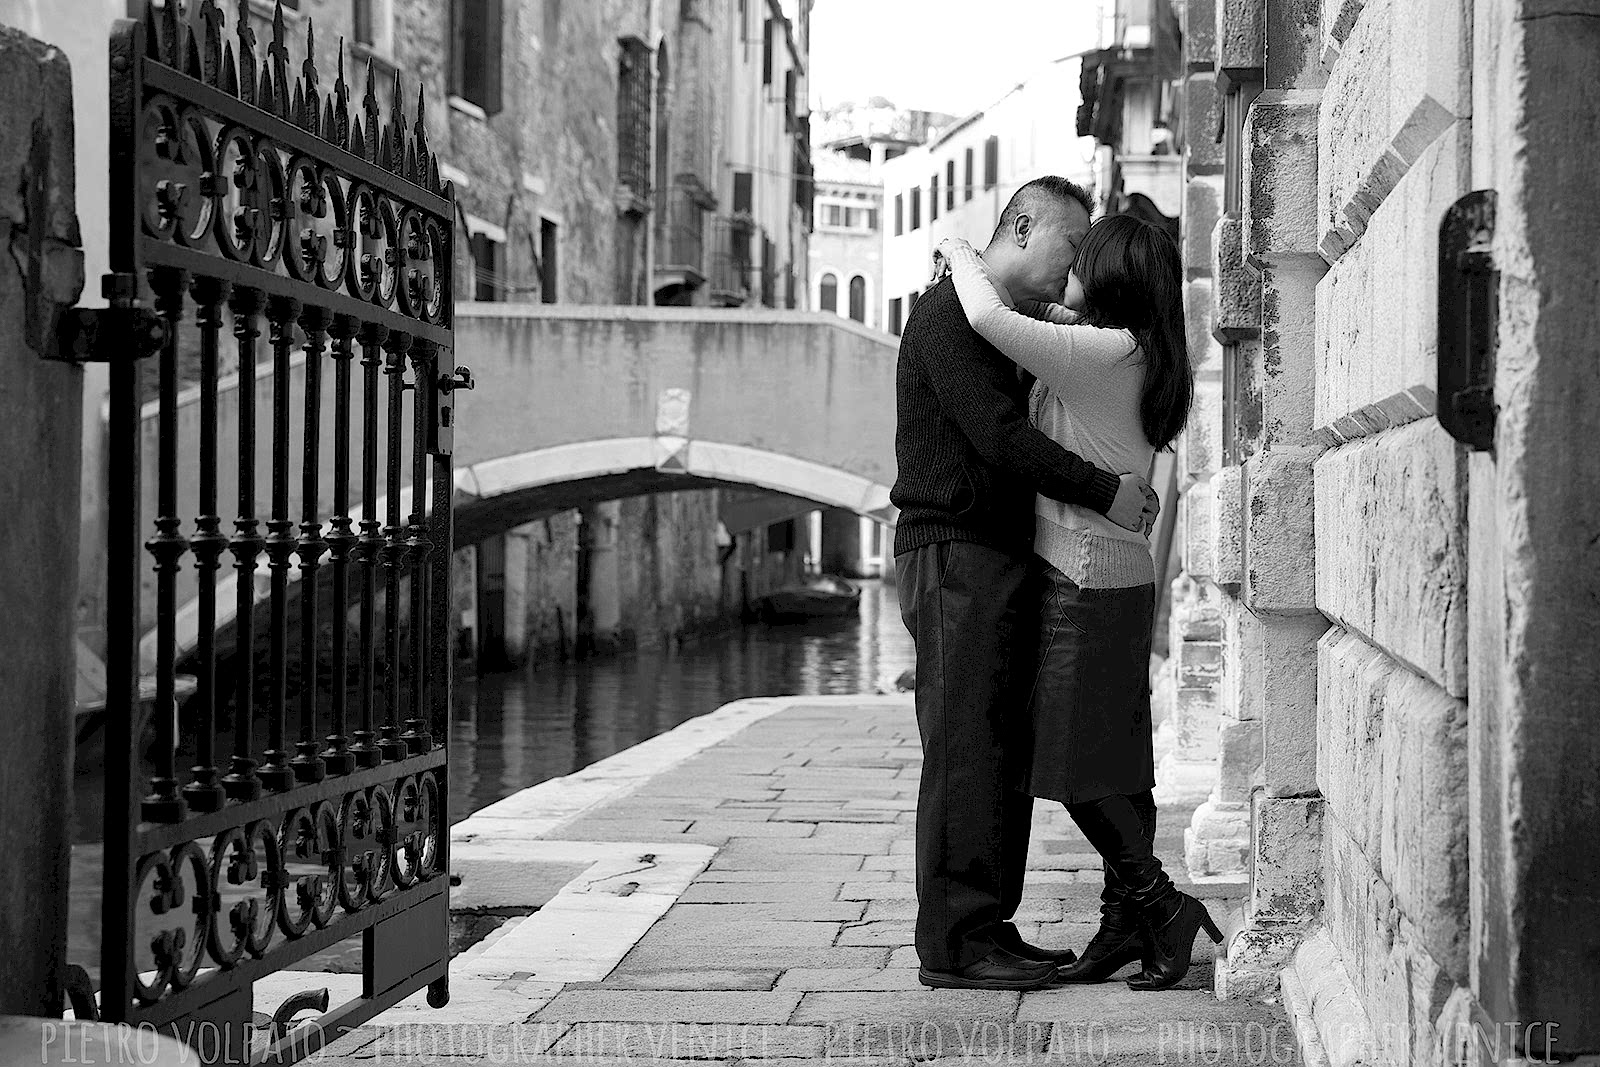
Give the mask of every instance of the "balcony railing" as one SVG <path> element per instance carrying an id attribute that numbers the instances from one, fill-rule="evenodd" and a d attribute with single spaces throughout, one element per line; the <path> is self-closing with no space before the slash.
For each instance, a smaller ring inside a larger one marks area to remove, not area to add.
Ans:
<path id="1" fill-rule="evenodd" d="M 685 283 L 699 285 L 707 276 L 705 249 L 706 218 L 715 201 L 697 180 L 687 181 L 681 176 L 671 188 L 659 190 L 657 208 L 659 215 L 657 270 L 659 274 L 682 275 Z"/>
<path id="2" fill-rule="evenodd" d="M 759 282 L 754 255 L 754 247 L 759 231 L 748 215 L 716 216 L 711 223 L 712 254 L 710 267 L 713 300 L 726 305 L 744 304 L 756 290 Z"/>

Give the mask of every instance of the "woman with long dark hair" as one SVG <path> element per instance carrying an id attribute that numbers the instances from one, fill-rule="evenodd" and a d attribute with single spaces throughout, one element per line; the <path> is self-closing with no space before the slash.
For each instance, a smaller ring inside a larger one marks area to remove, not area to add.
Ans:
<path id="1" fill-rule="evenodd" d="M 1153 852 L 1155 817 L 1149 666 L 1156 596 L 1148 529 L 1130 532 L 1083 508 L 1039 497 L 1035 536 L 1041 602 L 1038 668 L 1031 700 L 1032 750 L 1019 766 L 1019 787 L 1036 797 L 1060 801 L 1105 862 L 1101 926 L 1077 961 L 1059 967 L 1059 981 L 1103 981 L 1131 962 L 1143 966 L 1127 983 L 1135 989 L 1164 989 L 1180 981 L 1189 968 L 1194 938 L 1202 927 L 1217 942 L 1222 936 L 1201 902 L 1177 889 Z M 1013 311 L 977 252 L 963 240 L 945 240 L 938 251 L 949 264 L 960 300 L 973 329 L 1038 380 L 1029 399 L 1031 420 L 1056 441 L 1108 471 L 1152 471 L 1155 452 L 1171 445 L 1187 421 L 1193 395 L 1193 374 L 1183 327 L 1180 251 L 1164 232 L 1132 216 L 1110 216 L 1090 226 L 1065 279 L 1064 305 L 1027 305 Z"/>

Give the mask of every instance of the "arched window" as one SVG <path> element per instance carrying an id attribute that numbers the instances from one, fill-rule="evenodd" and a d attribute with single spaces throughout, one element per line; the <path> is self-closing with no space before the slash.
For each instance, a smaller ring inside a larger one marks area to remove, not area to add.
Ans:
<path id="1" fill-rule="evenodd" d="M 837 312 L 837 278 L 832 272 L 823 274 L 820 282 L 819 305 L 820 310 L 830 312 Z"/>
<path id="2" fill-rule="evenodd" d="M 865 323 L 866 303 L 866 279 L 861 275 L 855 275 L 850 279 L 848 292 L 849 310 L 849 317 L 858 322 Z"/>

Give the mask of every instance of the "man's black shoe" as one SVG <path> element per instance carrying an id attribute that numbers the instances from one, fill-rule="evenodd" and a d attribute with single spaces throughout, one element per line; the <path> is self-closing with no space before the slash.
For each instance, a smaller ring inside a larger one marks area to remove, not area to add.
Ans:
<path id="1" fill-rule="evenodd" d="M 1052 963 L 1025 959 L 1003 948 L 995 947 L 988 955 L 961 969 L 954 971 L 935 971 L 923 966 L 919 971 L 919 981 L 928 987 L 951 988 L 1019 990 L 1042 988 L 1054 979 L 1057 967 Z"/>
<path id="2" fill-rule="evenodd" d="M 1071 949 L 1052 950 L 1031 944 L 1023 940 L 1011 927 L 1000 927 L 1001 932 L 995 939 L 996 944 L 1022 959 L 1059 965 L 1071 964 L 1078 958 Z M 1011 931 L 1009 937 L 1005 931 Z"/>

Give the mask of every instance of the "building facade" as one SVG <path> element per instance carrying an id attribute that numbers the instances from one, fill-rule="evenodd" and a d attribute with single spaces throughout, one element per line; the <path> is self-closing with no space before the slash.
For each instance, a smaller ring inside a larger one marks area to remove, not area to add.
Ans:
<path id="1" fill-rule="evenodd" d="M 871 164 L 834 152 L 821 152 L 815 162 L 817 187 L 815 225 L 810 248 L 810 305 L 816 310 L 835 313 L 875 329 L 879 324 L 877 296 L 882 287 L 882 185 L 872 180 Z"/>
<path id="2" fill-rule="evenodd" d="M 1187 832 L 1191 875 L 1248 879 L 1244 924 L 1216 969 L 1219 995 L 1281 993 L 1309 1053 L 1335 1063 L 1456 1064 L 1563 1059 L 1599 1053 L 1600 923 L 1594 908 L 1600 812 L 1593 800 L 1594 699 L 1600 666 L 1597 463 L 1585 442 L 1597 427 L 1597 218 L 1588 205 L 1600 147 L 1571 133 L 1594 124 L 1600 25 L 1591 15 L 1532 2 L 1189 0 L 1183 7 L 1184 244 L 1190 341 L 1200 371 L 1193 423 L 1182 441 L 1182 574 L 1173 586 L 1173 659 L 1186 766 L 1204 772 L 1211 791 Z"/>
<path id="3" fill-rule="evenodd" d="M 359 96 L 369 80 L 384 106 L 399 76 L 412 115 L 419 90 L 428 103 L 422 121 L 458 203 L 457 301 L 603 304 L 712 303 L 802 307 L 811 193 L 804 101 L 809 1 L 665 4 L 654 0 L 445 0 L 283 0 L 287 35 L 302 41 L 314 21 L 318 68 L 344 71 Z M 723 573 L 751 554 L 764 574 L 796 572 L 811 553 L 802 530 L 793 549 L 729 553 L 723 542 L 734 536 L 765 547 L 766 530 L 726 531 L 717 489 L 606 501 L 541 519 L 459 550 L 459 647 L 486 668 L 625 645 L 652 645 L 725 623 L 745 606 L 727 592 L 750 587 Z M 88 652 L 97 653 L 102 604 L 104 368 L 91 368 L 86 380 L 80 622 Z M 108 34 L 121 2 L 9 0 L 4 16 L 68 52 L 81 85 L 103 85 Z M 80 215 L 85 221 L 86 274 L 93 280 L 106 271 L 105 95 L 77 92 Z M 251 3 L 258 39 L 269 39 L 273 5 Z M 742 241 L 715 243 L 737 230 Z M 692 221 L 693 240 L 678 234 Z"/>
<path id="4" fill-rule="evenodd" d="M 916 299 L 929 283 L 932 251 L 945 236 L 964 237 L 981 250 L 987 243 L 1010 196 L 1025 182 L 1045 174 L 1059 174 L 1088 186 L 1092 180 L 1093 140 L 1074 136 L 1073 119 L 1078 100 L 1080 60 L 1070 56 L 1048 66 L 989 107 L 941 130 L 925 144 L 908 150 L 883 164 L 884 212 L 883 290 L 880 303 L 884 329 L 898 335 Z"/>

